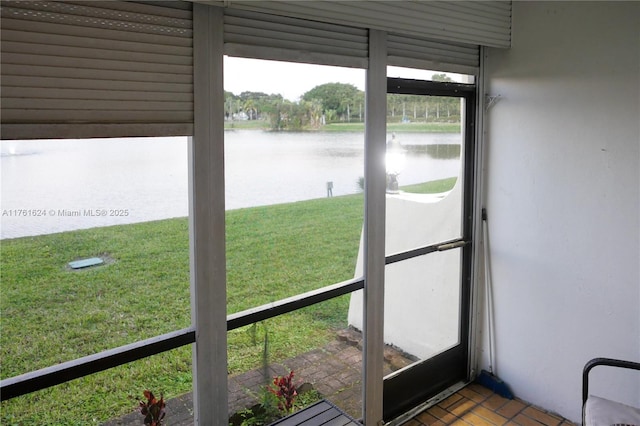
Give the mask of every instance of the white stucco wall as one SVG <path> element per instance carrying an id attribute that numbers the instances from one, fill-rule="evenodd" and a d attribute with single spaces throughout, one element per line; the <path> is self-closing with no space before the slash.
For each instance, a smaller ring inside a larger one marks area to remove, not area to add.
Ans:
<path id="1" fill-rule="evenodd" d="M 401 349 L 419 359 L 426 359 L 451 347 L 459 342 L 460 258 L 460 250 L 448 250 L 385 266 L 385 298 L 384 341 Z M 459 237 L 461 233 L 461 181 L 459 178 L 451 192 L 440 194 L 415 194 L 403 193 L 386 196 L 386 219 L 385 252 L 387 256 Z M 361 330 L 363 322 L 363 300 L 362 291 L 352 293 L 348 319 L 350 325 Z M 363 247 L 361 238 L 355 277 L 363 276 Z"/>
<path id="2" fill-rule="evenodd" d="M 581 370 L 587 360 L 600 356 L 640 360 L 640 2 L 513 2 L 513 42 L 511 50 L 488 50 L 488 94 L 502 96 L 488 111 L 486 165 L 486 205 L 488 210 L 495 300 L 497 372 L 517 396 L 579 422 L 581 414 Z M 597 372 L 592 389 L 627 403 L 640 404 L 640 375 L 608 375 Z"/>

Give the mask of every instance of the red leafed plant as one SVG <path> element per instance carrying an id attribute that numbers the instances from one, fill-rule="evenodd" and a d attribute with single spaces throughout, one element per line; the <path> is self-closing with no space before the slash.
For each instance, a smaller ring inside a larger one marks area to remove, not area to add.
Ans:
<path id="1" fill-rule="evenodd" d="M 278 397 L 278 408 L 286 414 L 291 414 L 294 410 L 294 406 L 295 400 L 298 395 L 297 386 L 293 383 L 294 371 L 291 371 L 288 375 L 275 377 L 273 381 L 273 385 L 268 390 Z"/>
<path id="2" fill-rule="evenodd" d="M 165 414 L 165 403 L 162 394 L 159 400 L 155 398 L 152 392 L 146 389 L 143 394 L 147 401 L 139 401 L 139 403 L 141 414 L 145 416 L 144 421 L 144 425 L 155 426 L 160 426 Z"/>

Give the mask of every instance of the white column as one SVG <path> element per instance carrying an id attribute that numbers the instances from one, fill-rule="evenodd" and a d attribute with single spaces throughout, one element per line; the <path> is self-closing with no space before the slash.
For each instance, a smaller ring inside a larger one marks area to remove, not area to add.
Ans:
<path id="1" fill-rule="evenodd" d="M 383 386 L 384 304 L 385 238 L 385 217 L 386 177 L 385 173 L 386 129 L 386 64 L 387 60 L 386 31 L 370 30 L 369 39 L 369 64 L 366 79 L 365 134 L 365 208 L 364 231 L 364 311 L 363 332 L 364 336 L 363 417 L 366 425 L 371 426 L 381 424 L 383 420 Z"/>
<path id="2" fill-rule="evenodd" d="M 223 49 L 223 9 L 195 3 L 193 7 L 194 53 L 194 136 L 189 145 L 190 232 L 191 290 L 192 321 L 196 330 L 196 340 L 193 353 L 194 425 L 228 425 L 226 298 L 224 155 L 224 138 Z"/>
<path id="3" fill-rule="evenodd" d="M 473 247 L 471 279 L 471 308 L 469 342 L 469 376 L 472 380 L 478 375 L 482 361 L 482 349 L 485 345 L 486 340 L 485 279 L 484 275 L 485 269 L 484 258 L 487 254 L 483 248 L 484 241 L 482 217 L 481 213 L 486 201 L 484 192 L 485 172 L 484 152 L 485 126 L 485 97 L 486 79 L 485 72 L 487 53 L 485 47 L 480 47 L 480 67 L 476 83 L 477 87 L 476 106 L 476 139 L 474 160 L 473 216 L 474 224 L 472 238 L 474 242 Z"/>

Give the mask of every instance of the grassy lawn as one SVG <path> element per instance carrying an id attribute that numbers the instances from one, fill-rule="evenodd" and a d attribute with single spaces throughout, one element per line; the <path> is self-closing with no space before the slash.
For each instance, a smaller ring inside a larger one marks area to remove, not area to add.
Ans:
<path id="1" fill-rule="evenodd" d="M 411 193 L 423 194 L 432 193 L 438 193 L 450 191 L 454 186 L 458 178 L 447 178 L 440 180 L 411 185 L 401 186 L 400 189 L 406 192 Z"/>
<path id="2" fill-rule="evenodd" d="M 430 133 L 460 133 L 460 123 L 411 122 L 409 123 L 387 123 L 387 131 L 401 133 L 419 132 Z M 225 122 L 225 130 L 245 130 L 268 129 L 270 124 L 266 121 L 260 120 Z M 364 122 L 355 123 L 331 123 L 322 127 L 320 131 L 327 132 L 364 132 Z"/>
<path id="3" fill-rule="evenodd" d="M 189 326 L 190 312 L 188 226 L 186 217 L 145 223 L 99 228 L 1 241 L 1 310 L 0 359 L 2 363 L 2 379 Z M 227 211 L 228 312 L 232 313 L 353 277 L 363 219 L 363 198 L 361 194 L 270 206 Z M 171 398 L 191 390 L 191 347 L 178 349 L 1 403 L 1 424 L 6 425 L 46 424 L 67 425 L 96 424 L 131 411 L 137 405 L 129 396 L 139 396 L 147 388 Z M 333 330 L 345 326 L 349 297 L 343 297 L 228 333 L 229 372 L 233 374 L 259 367 L 262 361 L 264 334 L 268 334 L 270 361 L 281 360 L 323 345 L 333 338 Z M 101 255 L 108 260 L 106 266 L 71 272 L 66 266 L 70 260 Z M 406 188 L 412 192 L 438 192 L 452 188 L 455 178 Z"/>
<path id="4" fill-rule="evenodd" d="M 387 123 L 387 132 L 408 133 L 413 132 L 417 133 L 421 132 L 428 133 L 460 133 L 460 123 L 431 123 L 412 122 L 410 123 Z M 332 123 L 323 127 L 322 131 L 343 132 L 357 131 L 362 132 L 364 129 L 364 123 Z"/>
<path id="5" fill-rule="evenodd" d="M 224 130 L 232 130 L 234 129 L 239 130 L 253 130 L 268 129 L 270 126 L 269 122 L 264 120 L 239 120 L 235 121 L 224 121 Z"/>

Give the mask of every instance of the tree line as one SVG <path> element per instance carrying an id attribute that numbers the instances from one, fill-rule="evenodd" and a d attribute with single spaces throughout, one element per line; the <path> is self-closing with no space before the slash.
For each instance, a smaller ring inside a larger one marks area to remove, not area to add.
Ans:
<path id="1" fill-rule="evenodd" d="M 225 91 L 225 120 L 263 120 L 271 130 L 307 130 L 320 129 L 323 125 L 331 123 L 364 122 L 364 112 L 365 94 L 352 84 L 338 83 L 328 83 L 317 86 L 303 94 L 299 101 L 289 101 L 279 94 L 245 91 L 238 95 Z M 389 94 L 387 98 L 387 122 L 460 122 L 460 102 L 458 98 Z M 443 74 L 436 74 L 432 78 L 437 81 L 452 81 L 449 77 Z"/>

